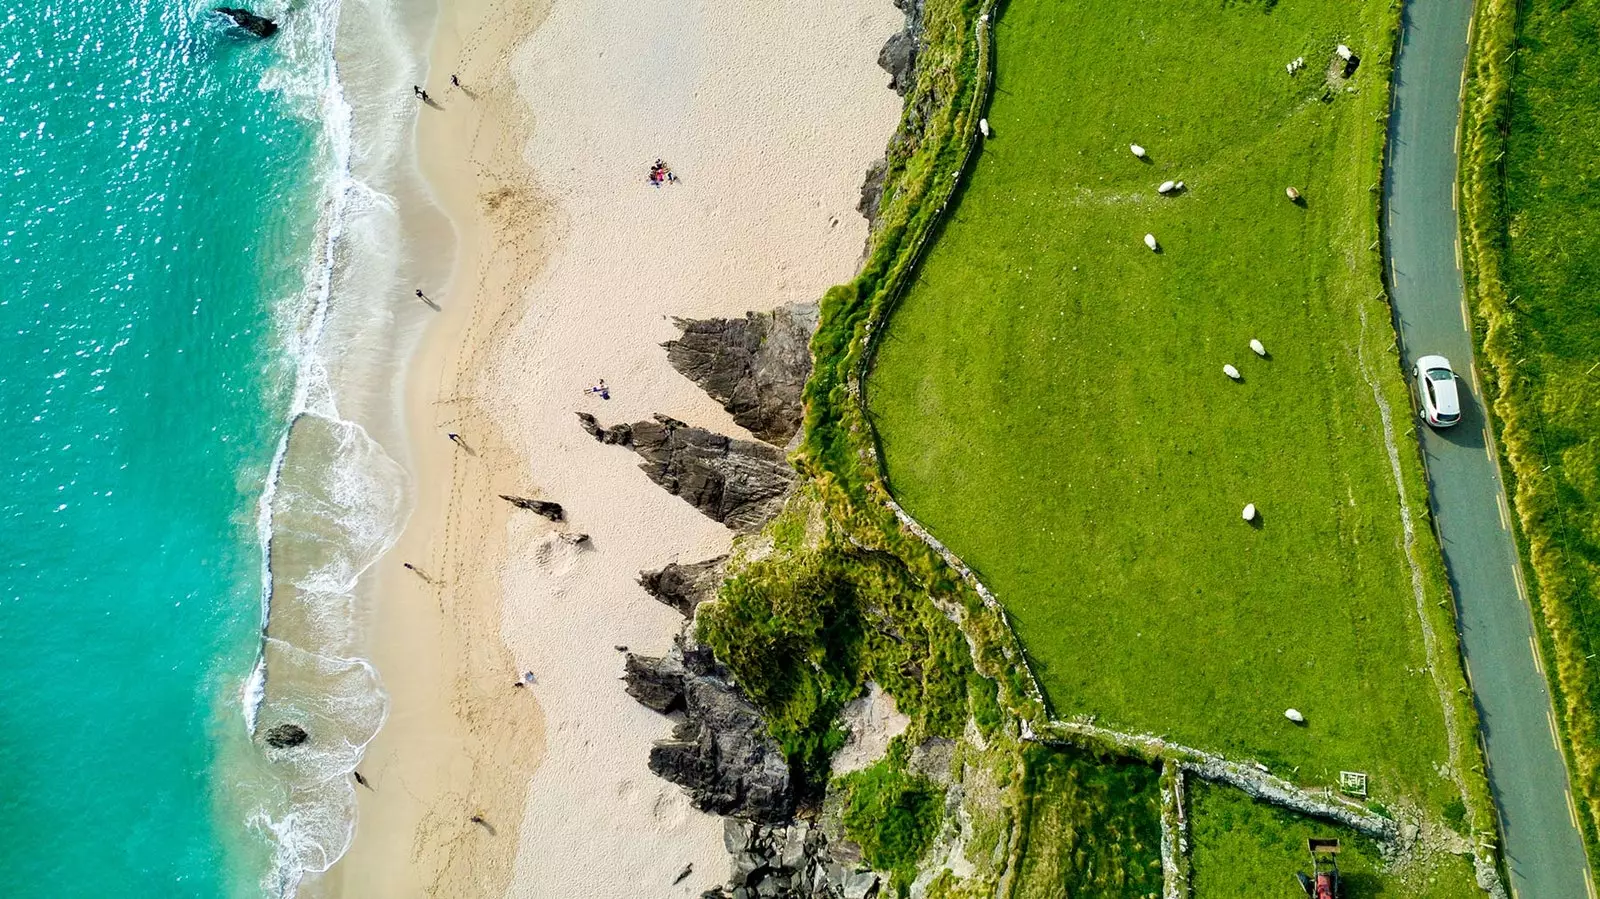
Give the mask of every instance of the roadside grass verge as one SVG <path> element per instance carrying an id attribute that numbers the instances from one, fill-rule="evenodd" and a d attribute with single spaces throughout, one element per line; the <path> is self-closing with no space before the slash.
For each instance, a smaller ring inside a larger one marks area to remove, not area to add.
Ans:
<path id="1" fill-rule="evenodd" d="M 1461 187 L 1465 273 L 1481 355 L 1488 362 L 1483 388 L 1491 406 L 1514 507 L 1538 625 L 1569 756 L 1591 865 L 1600 873 L 1600 672 L 1594 657 L 1600 649 L 1600 369 L 1600 180 L 1600 6 L 1593 0 L 1544 5 L 1485 0 L 1476 16 L 1463 136 Z"/>
<path id="2" fill-rule="evenodd" d="M 1006 605 L 1055 711 L 1270 763 L 1300 783 L 1331 784 L 1341 768 L 1370 772 L 1377 795 L 1410 797 L 1436 812 L 1459 790 L 1437 770 L 1452 760 L 1401 539 L 1397 497 L 1369 375 L 1392 402 L 1403 395 L 1379 273 L 1375 209 L 1394 12 L 1387 4 L 1169 2 L 1108 8 L 1083 0 L 1012 0 L 997 27 L 998 71 L 987 142 L 957 208 L 890 323 L 867 387 L 894 492 L 910 512 L 973 567 Z M 1327 86 L 1327 70 L 1340 41 L 1364 55 L 1349 84 Z M 1447 683 L 1460 682 L 1452 628 L 1442 634 Z M 1188 183 L 1182 196 L 1158 197 L 1155 185 L 1171 178 Z M 1239 519 L 1246 502 L 1262 510 L 1260 528 Z M 1428 603 L 1444 599 L 1438 579 L 1427 577 Z M 1306 728 L 1283 719 L 1289 706 L 1306 713 Z M 1283 65 L 1300 55 L 1308 66 L 1292 78 Z M 1251 354 L 1249 339 L 1264 340 L 1270 359 Z M 1223 377 L 1224 362 L 1244 372 L 1242 384 Z M 1146 231 L 1162 242 L 1159 254 L 1142 246 Z M 1129 143 L 1145 145 L 1150 161 L 1134 159 Z M 1285 198 L 1288 185 L 1305 195 L 1303 207 Z M 1427 508 L 1410 483 L 1413 509 Z"/>
<path id="3" fill-rule="evenodd" d="M 1374 899 L 1378 897 L 1425 896 L 1434 899 L 1466 899 L 1483 895 L 1473 885 L 1470 860 L 1454 856 L 1440 856 L 1438 868 L 1420 868 L 1397 873 L 1386 866 L 1373 842 L 1344 829 L 1290 815 L 1274 807 L 1258 803 L 1237 792 L 1199 783 L 1190 789 L 1193 894 L 1198 899 L 1273 899 L 1301 895 L 1293 874 L 1311 871 L 1307 842 L 1310 837 L 1334 837 L 1342 841 L 1338 860 L 1345 899 Z"/>

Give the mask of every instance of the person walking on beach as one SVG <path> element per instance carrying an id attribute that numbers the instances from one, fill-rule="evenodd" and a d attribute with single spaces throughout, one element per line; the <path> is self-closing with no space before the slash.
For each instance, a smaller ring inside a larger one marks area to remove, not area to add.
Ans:
<path id="1" fill-rule="evenodd" d="M 370 790 L 373 789 L 367 779 L 363 776 L 359 770 L 353 770 L 352 773 L 357 783 L 362 786 Z"/>
<path id="2" fill-rule="evenodd" d="M 452 74 L 450 79 L 452 86 L 459 89 L 461 86 L 457 74 Z"/>
<path id="3" fill-rule="evenodd" d="M 419 99 L 425 103 L 430 103 L 432 102 L 431 98 L 426 90 L 417 85 L 414 85 L 414 93 L 417 99 Z"/>

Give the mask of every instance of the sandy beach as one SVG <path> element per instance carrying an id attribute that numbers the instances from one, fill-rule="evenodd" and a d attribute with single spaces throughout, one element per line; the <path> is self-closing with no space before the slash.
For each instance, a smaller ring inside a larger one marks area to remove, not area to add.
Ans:
<path id="1" fill-rule="evenodd" d="M 727 876 L 720 819 L 692 810 L 683 791 L 647 771 L 649 747 L 673 726 L 623 693 L 619 647 L 660 654 L 683 622 L 636 583 L 640 571 L 725 553 L 732 533 L 648 481 L 631 451 L 597 443 L 580 429 L 574 412 L 589 411 L 605 425 L 663 413 L 731 435 L 747 436 L 718 405 L 670 368 L 660 343 L 678 335 L 671 318 L 729 316 L 815 298 L 856 271 L 867 228 L 855 207 L 864 170 L 883 152 L 900 110 L 875 57 L 903 17 L 888 0 L 691 3 L 538 0 L 530 7 L 470 0 L 440 10 L 428 83 L 437 107 L 420 109 L 419 148 L 423 172 L 456 230 L 457 254 L 450 282 L 428 294 L 441 309 L 410 369 L 406 404 L 417 502 L 403 537 L 382 565 L 372 655 L 391 699 L 388 723 L 368 748 L 355 842 L 347 856 L 308 893 L 355 896 L 695 896 Z M 501 492 L 562 503 L 568 520 L 557 525 L 496 498 Z M 657 156 L 669 162 L 681 181 L 653 189 L 645 175 Z M 609 402 L 584 391 L 602 378 L 612 388 Z M 582 546 L 560 540 L 560 531 L 589 534 Z M 536 679 L 524 689 L 512 685 L 524 670 Z"/>

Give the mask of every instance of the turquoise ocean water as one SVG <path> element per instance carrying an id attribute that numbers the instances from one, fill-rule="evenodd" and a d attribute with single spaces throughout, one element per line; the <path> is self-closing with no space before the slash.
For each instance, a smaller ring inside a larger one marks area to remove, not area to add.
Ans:
<path id="1" fill-rule="evenodd" d="M 9 169 L 0 193 L 0 406 L 7 426 L 0 453 L 0 895 L 134 897 L 284 895 L 343 851 L 353 813 L 346 774 L 384 715 L 374 674 L 354 654 L 349 612 L 355 580 L 393 537 L 400 478 L 362 430 L 339 417 L 330 380 L 313 358 L 324 332 L 337 325 L 328 303 L 354 250 L 340 248 L 363 196 L 349 180 L 349 119 L 331 49 L 338 5 L 284 4 L 263 11 L 290 15 L 285 32 L 267 42 L 235 37 L 200 4 L 170 0 L 16 0 L 0 16 L 0 158 Z M 307 724 L 314 745 L 291 756 L 266 752 L 250 734 L 258 715 Z M 274 609 L 264 677 L 258 663 L 269 582 Z M 289 560 L 267 572 L 268 546 Z M 352 460 L 369 474 L 352 480 Z"/>

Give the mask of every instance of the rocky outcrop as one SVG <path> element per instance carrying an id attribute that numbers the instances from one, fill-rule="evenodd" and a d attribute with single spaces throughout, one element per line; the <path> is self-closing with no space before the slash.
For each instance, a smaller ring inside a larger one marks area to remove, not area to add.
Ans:
<path id="1" fill-rule="evenodd" d="M 687 673 L 679 657 L 672 655 L 665 657 L 651 657 L 628 653 L 625 658 L 624 679 L 626 692 L 642 704 L 659 713 L 666 714 L 684 709 L 686 688 L 685 679 Z"/>
<path id="2" fill-rule="evenodd" d="M 562 522 L 564 518 L 564 508 L 558 503 L 532 499 L 500 493 L 500 497 L 518 508 L 534 512 L 554 522 Z"/>
<path id="3" fill-rule="evenodd" d="M 797 477 L 779 450 L 768 444 L 730 438 L 657 413 L 653 420 L 602 428 L 591 414 L 577 413 L 583 428 L 601 442 L 629 446 L 643 458 L 640 467 L 654 482 L 691 503 L 704 514 L 736 530 L 756 530 L 775 515 Z"/>
<path id="4" fill-rule="evenodd" d="M 876 228 L 887 172 L 887 158 L 880 158 L 870 165 L 864 177 L 857 209 L 868 221 L 870 227 Z"/>
<path id="5" fill-rule="evenodd" d="M 756 899 L 761 896 L 779 899 L 867 899 L 879 895 L 880 883 L 877 874 L 837 862 L 829 852 L 828 842 L 822 830 L 808 822 L 795 822 L 785 825 L 765 827 L 729 819 L 724 824 L 724 845 L 733 857 L 728 887 L 703 893 L 701 899 Z"/>
<path id="6" fill-rule="evenodd" d="M 916 61 L 923 42 L 923 0 L 896 0 L 895 5 L 906 13 L 906 23 L 903 30 L 892 35 L 880 51 L 878 64 L 891 75 L 890 87 L 902 97 L 906 95 L 915 82 Z"/>
<path id="7" fill-rule="evenodd" d="M 686 789 L 695 808 L 716 814 L 737 816 L 764 823 L 787 821 L 794 813 L 795 799 L 788 766 L 783 750 L 771 736 L 761 714 L 732 681 L 728 672 L 716 663 L 709 649 L 685 649 L 679 644 L 663 659 L 628 654 L 625 677 L 628 692 L 649 707 L 663 712 L 681 709 L 684 715 L 669 738 L 655 743 L 647 761 L 652 772 Z"/>
<path id="8" fill-rule="evenodd" d="M 289 723 L 282 723 L 272 727 L 265 732 L 264 741 L 267 745 L 276 748 L 289 748 L 298 746 L 308 741 L 309 735 L 302 727 Z"/>
<path id="9" fill-rule="evenodd" d="M 676 609 L 687 618 L 693 619 L 695 609 L 701 602 L 714 597 L 724 575 L 723 565 L 727 559 L 725 555 L 701 562 L 688 564 L 672 563 L 658 571 L 645 571 L 640 573 L 639 584 L 654 598 Z"/>
<path id="10" fill-rule="evenodd" d="M 272 20 L 241 8 L 219 7 L 213 11 L 226 19 L 236 28 L 258 38 L 268 38 L 277 33 L 279 26 Z"/>
<path id="11" fill-rule="evenodd" d="M 743 319 L 676 320 L 684 335 L 663 344 L 671 364 L 727 409 L 736 422 L 764 441 L 780 446 L 786 445 L 799 429 L 803 417 L 802 390 L 811 370 L 809 340 L 818 323 L 818 307 L 814 303 L 781 307 L 766 313 L 748 312 Z"/>

